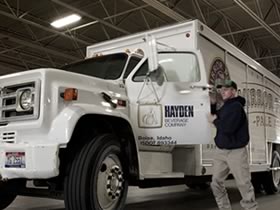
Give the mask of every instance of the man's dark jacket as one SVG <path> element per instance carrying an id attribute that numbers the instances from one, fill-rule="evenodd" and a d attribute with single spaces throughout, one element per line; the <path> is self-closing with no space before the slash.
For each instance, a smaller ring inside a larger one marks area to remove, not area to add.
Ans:
<path id="1" fill-rule="evenodd" d="M 212 113 L 217 113 L 217 118 L 213 122 L 217 129 L 217 133 L 215 138 L 215 142 L 218 148 L 223 149 L 235 149 L 244 147 L 248 144 L 249 140 L 249 134 L 247 117 L 243 107 L 244 107 L 245 103 L 245 98 L 240 96 L 226 100 L 222 108 L 217 111 L 213 110 L 213 105 L 212 108 Z"/>

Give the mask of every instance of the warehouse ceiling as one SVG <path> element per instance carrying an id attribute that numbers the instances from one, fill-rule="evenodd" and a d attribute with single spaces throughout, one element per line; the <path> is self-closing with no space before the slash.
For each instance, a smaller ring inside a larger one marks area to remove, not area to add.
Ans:
<path id="1" fill-rule="evenodd" d="M 0 74 L 4 74 L 42 67 L 57 67 L 84 58 L 86 46 L 103 41 L 130 34 L 191 19 L 199 19 L 236 46 L 278 76 L 280 75 L 280 0 L 0 0 Z M 59 29 L 54 28 L 49 24 L 57 18 L 74 13 L 82 16 L 81 21 L 67 28 Z"/>

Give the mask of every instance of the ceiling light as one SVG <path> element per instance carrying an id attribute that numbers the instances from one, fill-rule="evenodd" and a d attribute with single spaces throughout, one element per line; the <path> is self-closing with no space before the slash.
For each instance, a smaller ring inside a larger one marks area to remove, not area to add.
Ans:
<path id="1" fill-rule="evenodd" d="M 51 25 L 56 28 L 60 28 L 75 22 L 79 21 L 81 18 L 82 17 L 76 14 L 72 14 L 72 15 L 67 16 L 59 19 L 52 22 Z"/>

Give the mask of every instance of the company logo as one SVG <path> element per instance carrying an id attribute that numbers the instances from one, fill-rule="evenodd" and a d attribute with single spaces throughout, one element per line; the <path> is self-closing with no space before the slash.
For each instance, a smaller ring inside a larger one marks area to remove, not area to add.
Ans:
<path id="1" fill-rule="evenodd" d="M 164 126 L 167 127 L 186 127 L 188 122 L 189 122 L 190 118 L 194 118 L 194 106 L 192 105 L 166 105 L 164 108 L 165 119 L 164 120 Z"/>
<path id="2" fill-rule="evenodd" d="M 215 58 L 211 66 L 209 80 L 209 84 L 214 86 L 215 87 L 220 84 L 222 84 L 225 80 L 229 80 L 230 78 L 230 76 L 227 68 L 224 62 L 221 58 Z M 214 98 L 216 102 L 216 109 L 220 109 L 223 105 L 223 101 L 221 95 L 215 91 L 209 96 Z M 216 90 L 215 88 L 214 90 Z"/>
<path id="3" fill-rule="evenodd" d="M 218 84 L 225 80 L 231 79 L 227 68 L 224 62 L 221 58 L 215 58 L 211 66 L 209 80 L 209 84 L 216 86 Z"/>
<path id="4" fill-rule="evenodd" d="M 162 127 L 162 109 L 161 105 L 152 105 L 146 104 L 144 105 L 139 105 L 138 110 L 138 123 L 139 127 L 144 128 L 155 128 Z"/>
<path id="5" fill-rule="evenodd" d="M 154 109 L 152 107 L 149 112 L 144 114 L 142 118 L 142 122 L 147 125 L 153 125 L 158 124 L 158 122 L 156 114 Z"/>
<path id="6" fill-rule="evenodd" d="M 169 106 L 165 106 L 165 118 L 181 118 L 194 117 L 194 107 L 189 105 L 167 105 Z"/>

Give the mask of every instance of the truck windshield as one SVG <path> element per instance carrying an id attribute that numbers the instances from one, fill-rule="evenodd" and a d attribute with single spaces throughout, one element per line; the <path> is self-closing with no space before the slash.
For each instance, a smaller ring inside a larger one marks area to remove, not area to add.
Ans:
<path id="1" fill-rule="evenodd" d="M 62 67 L 61 69 L 71 72 L 82 74 L 99 78 L 103 79 L 112 80 L 118 79 L 121 75 L 123 71 L 128 58 L 127 54 L 123 53 L 117 53 L 119 54 L 114 54 L 103 56 L 96 57 L 88 59 L 71 64 Z"/>

